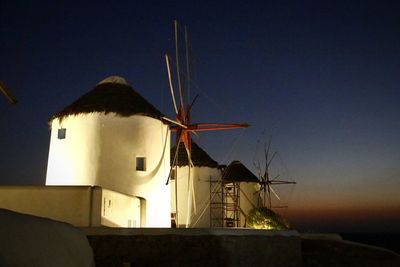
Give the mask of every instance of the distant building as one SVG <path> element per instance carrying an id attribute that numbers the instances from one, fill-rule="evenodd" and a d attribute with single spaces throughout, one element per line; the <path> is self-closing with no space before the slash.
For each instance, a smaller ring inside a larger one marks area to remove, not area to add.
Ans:
<path id="1" fill-rule="evenodd" d="M 220 196 L 222 205 L 221 220 L 222 227 L 246 227 L 246 217 L 250 210 L 257 206 L 259 199 L 259 194 L 256 193 L 259 189 L 259 180 L 248 168 L 239 161 L 233 161 L 225 168 L 221 178 L 220 187 L 215 190 L 217 196 Z M 214 224 L 218 222 L 218 216 L 217 215 Z"/>

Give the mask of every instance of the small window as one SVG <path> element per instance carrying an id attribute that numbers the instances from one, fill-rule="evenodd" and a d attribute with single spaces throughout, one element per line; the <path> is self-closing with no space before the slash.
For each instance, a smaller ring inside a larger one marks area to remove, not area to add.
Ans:
<path id="1" fill-rule="evenodd" d="M 145 157 L 136 157 L 136 171 L 146 171 L 146 162 Z"/>
<path id="2" fill-rule="evenodd" d="M 58 129 L 58 139 L 65 139 L 66 137 L 66 128 L 62 128 Z"/>

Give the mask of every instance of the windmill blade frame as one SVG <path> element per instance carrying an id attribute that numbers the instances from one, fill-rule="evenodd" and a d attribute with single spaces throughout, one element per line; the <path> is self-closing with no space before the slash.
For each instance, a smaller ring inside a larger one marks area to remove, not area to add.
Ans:
<path id="1" fill-rule="evenodd" d="M 188 31 L 186 25 L 184 28 L 184 40 L 185 44 L 184 48 L 181 43 L 182 38 L 179 38 L 179 34 L 180 26 L 176 20 L 174 20 L 174 32 L 175 40 L 174 44 L 175 48 L 175 63 L 170 57 L 166 52 L 165 57 L 165 62 L 167 69 L 168 81 L 176 118 L 175 120 L 164 117 L 163 119 L 171 123 L 169 129 L 176 132 L 176 153 L 182 148 L 179 147 L 182 141 L 185 149 L 188 161 L 188 194 L 189 202 L 193 202 L 195 213 L 196 211 L 196 200 L 194 180 L 191 176 L 191 170 L 194 166 L 191 156 L 191 135 L 192 133 L 197 135 L 197 132 L 242 128 L 246 128 L 250 125 L 245 124 L 215 123 L 191 123 L 191 109 L 198 97 L 198 94 L 190 103 L 191 73 L 189 55 L 189 48 Z M 177 155 L 175 154 L 171 166 L 170 173 L 167 180 L 167 184 L 168 184 L 173 168 L 176 167 L 179 160 Z M 180 49 L 185 49 L 186 61 L 182 60 L 179 55 Z M 175 96 L 174 84 L 178 86 L 179 98 L 178 100 Z M 186 78 L 184 71 L 182 75 L 180 68 L 186 65 Z M 184 90 L 187 90 L 187 99 L 184 99 Z M 175 68 L 176 75 L 173 75 L 171 68 Z M 192 208 L 192 204 L 188 203 L 190 209 Z M 176 194 L 178 194 L 178 189 L 176 189 Z M 185 223 L 188 227 L 189 222 Z M 174 62 L 175 66 L 171 67 Z"/>
<path id="2" fill-rule="evenodd" d="M 177 108 L 175 96 L 172 81 L 171 72 L 170 67 L 169 58 L 168 54 L 165 54 L 165 58 L 167 70 L 168 79 L 169 83 L 170 93 L 171 91 L 171 96 L 172 98 L 175 111 L 175 114 L 178 115 L 178 108 Z"/>
<path id="3" fill-rule="evenodd" d="M 176 163 L 178 158 L 178 154 L 180 142 L 178 142 L 176 146 L 176 149 L 172 164 L 169 165 L 171 165 L 170 167 L 169 176 L 168 174 L 166 185 L 168 185 L 173 171 L 173 169 Z"/>
<path id="4" fill-rule="evenodd" d="M 184 107 L 183 96 L 182 91 L 182 87 L 180 75 L 180 71 L 179 56 L 178 36 L 178 24 L 177 20 L 174 20 L 175 38 L 175 52 L 176 50 L 175 57 L 176 61 L 175 63 L 176 67 L 177 79 L 178 83 L 178 87 L 180 99 L 181 108 Z"/>
<path id="5" fill-rule="evenodd" d="M 279 196 L 270 184 L 269 187 L 271 191 L 275 196 L 278 200 L 281 200 Z"/>
<path id="6" fill-rule="evenodd" d="M 9 103 L 14 105 L 17 104 L 18 101 L 16 99 L 12 94 L 10 90 L 7 87 L 1 80 L 0 82 L 0 90 L 3 94 Z"/>

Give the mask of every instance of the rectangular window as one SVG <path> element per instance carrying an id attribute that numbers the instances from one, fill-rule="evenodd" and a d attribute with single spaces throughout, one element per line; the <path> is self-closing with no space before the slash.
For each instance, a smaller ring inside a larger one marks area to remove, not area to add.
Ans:
<path id="1" fill-rule="evenodd" d="M 58 139 L 65 139 L 66 137 L 66 128 L 62 128 L 58 129 Z"/>
<path id="2" fill-rule="evenodd" d="M 145 157 L 136 157 L 136 171 L 146 171 L 146 162 Z"/>

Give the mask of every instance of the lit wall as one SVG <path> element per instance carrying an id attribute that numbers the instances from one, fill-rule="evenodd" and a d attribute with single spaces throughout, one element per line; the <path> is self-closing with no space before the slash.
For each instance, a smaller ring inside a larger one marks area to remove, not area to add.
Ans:
<path id="1" fill-rule="evenodd" d="M 83 186 L 0 186 L 0 208 L 8 209 L 18 212 L 52 219 L 69 223 L 75 226 L 83 227 L 92 226 L 100 226 L 101 188 L 97 187 Z"/>
<path id="2" fill-rule="evenodd" d="M 216 186 L 214 182 L 210 184 L 210 180 L 215 181 L 220 180 L 221 176 L 221 172 L 218 168 L 200 167 L 195 167 L 190 169 L 190 175 L 193 180 L 193 185 L 195 193 L 195 201 L 193 201 L 193 195 L 189 193 L 189 182 L 188 184 L 189 171 L 189 167 L 178 167 L 177 173 L 178 187 L 178 223 L 180 227 L 185 227 L 187 222 L 190 227 L 195 227 L 199 228 L 204 227 L 210 227 L 210 187 Z M 171 209 L 174 213 L 176 209 L 175 198 L 175 182 L 173 179 L 170 183 L 171 189 Z"/>
<path id="3" fill-rule="evenodd" d="M 46 185 L 95 185 L 98 170 L 99 158 L 101 153 L 100 126 L 100 115 L 96 113 L 95 113 L 65 117 L 61 122 L 59 119 L 54 119 L 51 124 L 51 133 L 48 162 L 46 180 Z M 65 139 L 58 139 L 58 130 L 62 128 L 66 129 Z"/>
<path id="4" fill-rule="evenodd" d="M 75 226 L 83 227 L 94 226 L 123 227 L 132 228 L 141 226 L 141 219 L 146 215 L 141 208 L 143 200 L 138 198 L 98 187 L 86 186 L 0 186 L 0 208 L 8 209 L 18 212 L 52 219 L 69 223 Z"/>
<path id="5" fill-rule="evenodd" d="M 256 183 L 241 182 L 240 185 L 240 206 L 242 211 L 240 214 L 240 223 L 241 227 L 245 227 L 246 217 L 250 210 L 257 206 L 258 204 L 259 193 L 256 193 L 260 186 Z"/>
<path id="6" fill-rule="evenodd" d="M 141 203 L 140 199 L 116 192 L 105 189 L 102 190 L 101 217 L 101 225 L 105 226 L 114 227 L 124 227 L 129 228 L 140 227 L 141 219 Z"/>
<path id="7" fill-rule="evenodd" d="M 113 114 L 92 113 L 66 117 L 61 123 L 57 118 L 53 121 L 46 181 L 46 185 L 96 185 L 125 194 L 142 198 L 146 201 L 145 227 L 170 227 L 170 189 L 165 184 L 169 171 L 170 147 L 170 133 L 168 127 L 159 120 L 144 116 L 121 117 Z M 136 171 L 136 157 L 145 157 L 145 171 Z M 66 139 L 57 139 L 57 132 L 60 127 L 66 128 Z"/>

